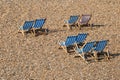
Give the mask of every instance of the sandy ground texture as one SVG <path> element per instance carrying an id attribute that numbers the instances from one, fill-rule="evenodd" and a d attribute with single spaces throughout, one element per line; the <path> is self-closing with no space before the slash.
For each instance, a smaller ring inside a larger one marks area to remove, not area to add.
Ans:
<path id="1" fill-rule="evenodd" d="M 120 80 L 120 0 L 0 0 L 0 80 Z M 89 33 L 89 35 L 85 41 L 89 41 L 107 39 L 109 40 L 108 46 L 112 56 L 109 62 L 103 59 L 98 61 L 99 62 L 92 61 L 88 64 L 83 61 L 80 57 L 75 58 L 75 52 L 74 52 L 70 54 L 65 53 L 65 51 L 61 49 L 58 49 L 59 47 L 58 41 L 64 41 L 68 35 L 76 35 L 79 33 Z M 36 37 L 29 33 L 28 33 L 24 38 L 22 34 L 17 32 L 19 27 L 19 26 L 23 25 L 24 21 L 29 20 L 33 20 L 38 19 L 41 18 L 47 18 L 46 22 L 43 28 L 47 29 L 48 27 L 49 31 L 48 35 L 42 34 L 40 34 Z M 83 14 L 92 14 L 92 19 L 91 17 L 90 23 L 92 23 L 95 25 L 92 29 L 92 30 L 88 27 L 82 27 L 82 30 L 77 30 L 79 29 L 74 28 L 70 31 L 65 27 L 63 27 L 64 21 L 68 19 L 70 15 L 81 15 Z"/>

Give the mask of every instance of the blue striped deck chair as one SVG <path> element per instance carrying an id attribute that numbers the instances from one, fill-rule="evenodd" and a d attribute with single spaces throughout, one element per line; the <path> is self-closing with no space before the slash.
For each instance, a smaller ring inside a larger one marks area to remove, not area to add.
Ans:
<path id="1" fill-rule="evenodd" d="M 29 31 L 32 27 L 34 23 L 34 21 L 25 21 L 22 27 L 21 25 L 19 28 L 19 32 L 23 32 L 22 33 L 24 37 L 24 32 Z"/>
<path id="2" fill-rule="evenodd" d="M 88 33 L 79 33 L 76 38 L 76 44 L 80 44 L 84 42 L 86 40 Z"/>
<path id="3" fill-rule="evenodd" d="M 62 47 L 65 51 L 66 52 L 68 53 L 67 47 L 72 46 L 74 45 L 76 40 L 76 36 L 68 36 L 65 42 L 61 42 L 59 43 L 60 47 Z"/>
<path id="4" fill-rule="evenodd" d="M 99 58 L 97 57 L 98 53 L 102 53 L 107 45 L 108 41 L 109 40 L 100 40 L 102 41 L 98 41 L 95 46 L 93 50 L 94 50 L 94 55 L 95 59 Z M 109 58 L 110 53 L 109 52 L 107 48 L 107 54 L 106 55 L 104 54 L 105 55 L 108 60 Z"/>
<path id="5" fill-rule="evenodd" d="M 72 27 L 70 26 L 75 25 L 76 27 L 77 23 L 78 19 L 79 19 L 79 15 L 74 15 L 69 17 L 71 18 L 69 20 L 65 20 L 65 25 L 67 25 L 68 29 L 72 29 Z"/>
<path id="6" fill-rule="evenodd" d="M 75 52 L 78 53 L 81 58 L 86 61 L 86 56 L 85 55 L 90 52 L 91 52 L 92 48 L 94 47 L 95 41 L 91 41 L 93 42 L 87 42 L 87 43 L 83 45 L 84 46 L 80 48 L 76 47 L 75 50 Z"/>
<path id="7" fill-rule="evenodd" d="M 33 31 L 35 35 L 35 30 L 40 29 L 42 29 L 43 25 L 45 24 L 46 18 L 42 18 L 44 19 L 37 19 L 36 18 L 35 23 L 32 28 L 33 28 Z"/>
<path id="8" fill-rule="evenodd" d="M 92 15 L 88 14 L 82 14 L 82 15 L 78 23 L 80 30 L 81 28 L 81 26 L 85 25 L 90 26 L 89 22 L 91 19 Z"/>

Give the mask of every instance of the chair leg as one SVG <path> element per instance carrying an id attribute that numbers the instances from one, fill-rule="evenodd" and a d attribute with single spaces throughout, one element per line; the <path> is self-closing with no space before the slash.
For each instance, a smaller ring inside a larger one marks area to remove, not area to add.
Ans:
<path id="1" fill-rule="evenodd" d="M 91 58 L 92 56 L 92 60 L 94 57 L 90 52 L 89 54 Z"/>
<path id="2" fill-rule="evenodd" d="M 34 34 L 33 30 L 32 29 L 31 32 L 33 36 Z"/>
<path id="3" fill-rule="evenodd" d="M 58 49 L 62 49 L 62 47 L 60 45 Z"/>
<path id="4" fill-rule="evenodd" d="M 77 22 L 75 25 L 75 29 L 77 26 Z"/>
<path id="5" fill-rule="evenodd" d="M 92 30 L 94 25 L 93 24 L 89 25 L 91 26 L 91 30 Z"/>
<path id="6" fill-rule="evenodd" d="M 23 30 L 22 32 L 21 30 L 23 37 L 25 35 Z"/>
<path id="7" fill-rule="evenodd" d="M 71 25 L 67 24 L 67 28 L 70 30 L 72 30 Z"/>
<path id="8" fill-rule="evenodd" d="M 104 54 L 105 59 L 108 60 L 107 54 Z"/>
<path id="9" fill-rule="evenodd" d="M 70 29 L 69 24 L 66 24 L 68 29 Z"/>
<path id="10" fill-rule="evenodd" d="M 94 57 L 95 61 L 99 61 L 98 60 L 97 52 L 94 52 Z"/>
<path id="11" fill-rule="evenodd" d="M 22 31 L 20 30 L 18 30 L 18 33 Z"/>
<path id="12" fill-rule="evenodd" d="M 34 28 L 33 31 L 34 37 L 36 35 L 35 30 Z"/>
<path id="13" fill-rule="evenodd" d="M 82 57 L 85 62 L 86 60 L 85 55 L 84 52 Z"/>
<path id="14" fill-rule="evenodd" d="M 75 26 L 75 28 L 78 28 L 78 23 L 76 23 Z"/>
<path id="15" fill-rule="evenodd" d="M 45 29 L 45 33 L 48 34 L 48 29 Z"/>
<path id="16" fill-rule="evenodd" d="M 87 63 L 89 62 L 86 60 L 85 53 L 82 53 L 82 56 L 80 53 L 81 58 Z"/>
<path id="17" fill-rule="evenodd" d="M 81 25 L 79 25 L 79 29 L 81 30 Z"/>
<path id="18" fill-rule="evenodd" d="M 63 46 L 62 45 L 63 51 L 64 49 L 67 54 L 68 52 L 67 47 Z"/>
<path id="19" fill-rule="evenodd" d="M 107 50 L 107 59 L 108 61 L 110 57 L 110 53 L 108 49 Z"/>

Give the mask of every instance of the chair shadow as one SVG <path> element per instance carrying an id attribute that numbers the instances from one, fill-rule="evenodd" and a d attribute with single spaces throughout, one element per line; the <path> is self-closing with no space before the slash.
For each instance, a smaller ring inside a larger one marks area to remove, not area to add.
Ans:
<path id="1" fill-rule="evenodd" d="M 33 33 L 33 31 L 31 30 L 25 32 L 25 37 L 28 37 L 26 36 Z M 17 32 L 20 33 L 22 32 Z"/>
<path id="2" fill-rule="evenodd" d="M 103 53 L 98 53 L 98 61 L 96 62 L 101 62 L 106 60 L 104 54 L 106 54 L 106 52 L 101 52 Z M 106 61 L 109 61 L 113 58 L 120 56 L 120 53 L 115 53 L 117 54 L 110 54 L 109 60 Z M 90 55 L 86 55 L 86 57 L 87 61 L 91 63 L 91 62 L 95 62 L 93 58 L 92 59 Z M 80 56 L 74 56 L 74 58 L 80 58 Z"/>
<path id="3" fill-rule="evenodd" d="M 94 59 L 92 59 L 90 55 L 86 55 L 85 57 L 87 62 L 90 63 L 95 62 Z M 82 60 L 83 60 L 80 55 L 76 55 L 78 56 L 74 56 L 74 58 L 78 58 Z"/>
<path id="4" fill-rule="evenodd" d="M 55 29 L 53 30 L 49 30 L 49 33 L 53 33 L 66 31 L 67 30 L 61 30 Z"/>
<path id="5" fill-rule="evenodd" d="M 104 27 L 106 25 L 101 24 L 97 24 L 91 23 L 93 24 L 89 24 L 79 25 L 82 27 L 89 27 L 94 28 L 95 27 L 99 28 L 100 27 Z M 70 28 L 76 28 L 80 26 L 77 25 L 76 27 L 74 24 L 70 26 L 72 27 Z M 63 25 L 63 27 L 67 27 L 67 25 Z"/>
<path id="6" fill-rule="evenodd" d="M 105 54 L 107 54 L 107 52 L 101 52 L 103 53 L 99 53 L 98 56 L 98 60 L 99 62 L 105 59 L 104 53 Z M 114 58 L 120 56 L 120 53 L 112 54 L 110 52 L 109 60 Z"/>
<path id="7" fill-rule="evenodd" d="M 47 29 L 38 29 L 34 32 L 36 33 L 35 36 L 36 37 L 40 35 L 48 35 L 49 30 Z"/>
<path id="8" fill-rule="evenodd" d="M 68 47 L 67 46 L 67 50 L 69 54 L 73 54 L 71 53 L 75 52 L 74 49 L 75 46 L 72 46 L 72 45 Z"/>
<path id="9" fill-rule="evenodd" d="M 109 55 L 113 58 L 120 56 L 120 53 L 115 53 L 117 54 L 111 54 Z"/>
<path id="10" fill-rule="evenodd" d="M 89 24 L 87 25 L 81 25 L 81 27 L 92 27 L 90 28 L 97 27 L 104 27 L 106 25 L 100 24 Z"/>
<path id="11" fill-rule="evenodd" d="M 36 33 L 35 37 L 36 35 L 36 37 L 40 35 L 44 35 L 42 34 L 47 35 L 50 33 L 54 33 L 62 31 L 63 32 L 64 31 L 65 32 L 67 30 L 60 30 L 56 29 L 52 30 L 46 29 L 39 29 L 35 31 Z"/>
<path id="12" fill-rule="evenodd" d="M 92 24 L 89 26 L 94 27 L 104 27 L 106 25 L 100 24 Z"/>

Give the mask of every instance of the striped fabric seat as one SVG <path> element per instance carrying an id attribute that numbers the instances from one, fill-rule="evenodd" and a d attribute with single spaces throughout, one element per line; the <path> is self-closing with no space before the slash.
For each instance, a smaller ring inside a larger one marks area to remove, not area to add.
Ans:
<path id="1" fill-rule="evenodd" d="M 88 24 L 89 20 L 91 19 L 91 15 L 82 15 L 81 20 L 80 18 L 80 23 L 81 25 Z"/>
<path id="2" fill-rule="evenodd" d="M 46 19 L 36 19 L 35 23 L 33 27 L 33 28 L 38 29 L 42 28 L 44 24 Z"/>
<path id="3" fill-rule="evenodd" d="M 66 46 L 67 47 L 74 44 L 76 41 L 76 36 L 68 36 L 65 42 L 60 42 L 60 46 Z"/>
<path id="4" fill-rule="evenodd" d="M 78 34 L 76 38 L 76 43 L 79 44 L 84 42 L 87 37 L 88 33 L 80 33 L 82 34 Z"/>
<path id="5" fill-rule="evenodd" d="M 70 16 L 70 19 L 68 20 L 68 24 L 73 24 L 77 21 L 79 16 Z"/>
<path id="6" fill-rule="evenodd" d="M 25 21 L 23 26 L 20 27 L 20 30 L 24 30 L 27 31 L 31 29 L 34 23 L 34 21 Z"/>
<path id="7" fill-rule="evenodd" d="M 95 51 L 99 52 L 103 51 L 107 44 L 108 40 L 102 40 L 100 41 L 96 44 L 96 45 L 94 49 Z"/>
<path id="8" fill-rule="evenodd" d="M 88 14 L 83 14 L 81 17 L 80 21 L 78 22 L 80 30 L 81 28 L 81 26 L 84 25 L 90 26 L 89 22 L 91 19 L 92 15 Z M 91 27 L 92 27 L 92 26 L 91 25 Z"/>

